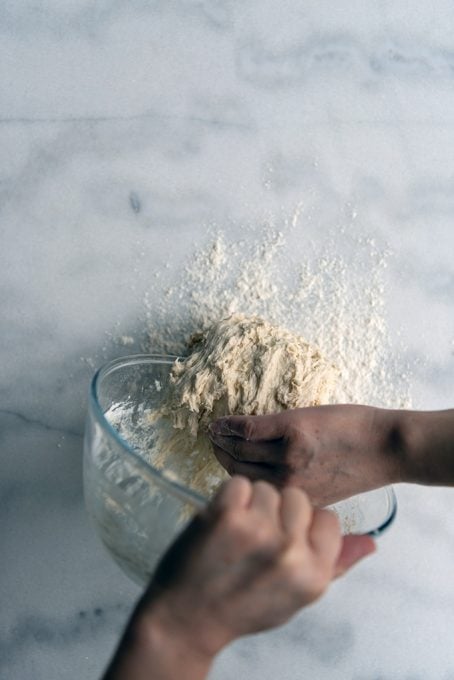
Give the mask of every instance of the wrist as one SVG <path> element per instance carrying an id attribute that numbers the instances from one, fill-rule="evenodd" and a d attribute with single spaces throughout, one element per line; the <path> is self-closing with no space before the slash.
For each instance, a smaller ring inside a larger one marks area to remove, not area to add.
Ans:
<path id="1" fill-rule="evenodd" d="M 443 485 L 452 486 L 454 482 L 454 410 L 449 410 L 432 412 L 412 411 L 401 411 L 400 428 L 404 445 L 405 459 L 404 478 L 400 481 L 431 485 Z"/>
<path id="2" fill-rule="evenodd" d="M 199 646 L 192 643 L 190 634 L 184 634 L 178 626 L 173 626 L 162 610 L 160 605 L 154 603 L 144 608 L 140 604 L 133 616 L 123 637 L 119 648 L 104 680 L 147 680 L 151 677 L 157 680 L 172 680 L 180 677 L 186 680 L 205 680 L 215 656 L 201 652 Z"/>
<path id="3" fill-rule="evenodd" d="M 396 418 L 395 441 L 398 445 L 399 453 L 396 454 L 401 460 L 399 482 L 415 483 L 422 482 L 422 473 L 418 462 L 421 458 L 424 445 L 424 429 L 421 420 L 421 412 L 403 410 L 395 412 Z"/>
<path id="4" fill-rule="evenodd" d="M 374 455 L 368 459 L 368 474 L 375 484 L 370 488 L 406 481 L 407 474 L 408 458 L 407 442 L 405 436 L 405 426 L 404 411 L 381 408 L 365 407 L 373 416 L 370 429 L 366 432 L 364 444 L 365 449 L 373 451 Z"/>
<path id="5" fill-rule="evenodd" d="M 412 474 L 413 443 L 411 440 L 411 426 L 410 419 L 412 412 L 403 410 L 379 409 L 382 434 L 381 439 L 382 443 L 381 447 L 382 451 L 381 462 L 385 477 L 385 483 L 390 484 L 410 481 Z"/>
<path id="6" fill-rule="evenodd" d="M 163 590 L 156 586 L 153 581 L 139 604 L 135 614 L 141 618 L 143 628 L 150 627 L 150 632 L 164 643 L 169 640 L 184 654 L 190 654 L 197 658 L 206 659 L 211 663 L 214 657 L 228 644 L 234 639 L 227 627 L 221 625 L 209 612 L 209 607 L 203 605 L 203 601 L 195 602 L 186 600 L 183 589 L 177 587 Z"/>
<path id="7" fill-rule="evenodd" d="M 181 669 L 181 677 L 194 678 L 205 678 L 218 650 L 212 651 L 205 648 L 204 640 L 199 639 L 194 629 L 171 616 L 164 602 L 157 602 L 148 610 L 138 615 L 138 619 L 135 623 L 138 637 L 142 640 L 143 645 L 154 652 L 158 650 L 163 661 L 174 668 Z"/>

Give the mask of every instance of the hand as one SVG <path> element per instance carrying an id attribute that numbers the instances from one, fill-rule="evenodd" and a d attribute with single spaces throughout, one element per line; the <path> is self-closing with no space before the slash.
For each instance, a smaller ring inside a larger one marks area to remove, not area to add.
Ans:
<path id="1" fill-rule="evenodd" d="M 279 625 L 286 621 L 300 608 L 312 602 L 322 594 L 332 580 L 375 549 L 373 540 L 366 536 L 351 536 L 343 538 L 335 515 L 328 511 L 313 509 L 304 493 L 297 489 L 286 489 L 281 493 L 265 482 L 250 483 L 246 478 L 235 477 L 226 484 L 204 513 L 197 516 L 166 553 L 135 613 L 105 679 L 114 680 L 141 680 L 150 677 L 164 679 L 178 677 L 194 680 L 204 678 L 216 653 L 235 638 Z"/>
<path id="2" fill-rule="evenodd" d="M 156 603 L 161 617 L 174 636 L 179 635 L 191 639 L 191 646 L 208 655 L 213 655 L 234 638 L 283 624 L 300 608 L 312 602 L 321 595 L 335 576 L 343 572 L 359 559 L 374 549 L 374 542 L 368 537 L 342 538 L 338 522 L 334 514 L 324 510 L 313 510 L 306 495 L 297 489 L 286 489 L 280 494 L 269 484 L 262 482 L 252 484 L 244 478 L 236 477 L 226 484 L 204 515 L 198 516 L 172 547 L 159 566 L 150 588 L 151 600 L 159 593 Z"/>
<path id="3" fill-rule="evenodd" d="M 272 415 L 258 416 L 232 416 L 218 419 L 210 427 L 210 436 L 217 459 L 230 474 L 241 474 L 253 480 L 263 479 L 279 487 L 295 486 L 306 490 L 312 503 L 322 507 L 361 492 L 401 480 L 402 442 L 399 429 L 397 425 L 399 412 L 363 406 L 337 405 L 297 409 Z"/>

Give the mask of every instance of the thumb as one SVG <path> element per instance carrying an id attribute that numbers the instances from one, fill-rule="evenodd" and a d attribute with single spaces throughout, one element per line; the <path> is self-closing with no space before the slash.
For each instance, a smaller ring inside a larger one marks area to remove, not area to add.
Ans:
<path id="1" fill-rule="evenodd" d="M 363 558 L 373 553 L 376 549 L 376 545 L 373 539 L 366 535 L 348 535 L 343 537 L 343 541 L 335 568 L 335 577 L 341 576 Z"/>

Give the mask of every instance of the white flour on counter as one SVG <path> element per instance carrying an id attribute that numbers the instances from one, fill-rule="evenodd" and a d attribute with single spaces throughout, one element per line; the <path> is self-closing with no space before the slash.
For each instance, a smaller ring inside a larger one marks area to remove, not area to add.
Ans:
<path id="1" fill-rule="evenodd" d="M 168 353 L 178 355 L 186 353 L 190 336 L 233 314 L 258 315 L 303 337 L 340 369 L 340 381 L 331 401 L 339 403 L 359 403 L 394 408 L 410 407 L 409 372 L 399 355 L 398 337 L 391 340 L 386 319 L 386 305 L 385 273 L 390 254 L 385 247 L 379 248 L 373 239 L 341 232 L 305 249 L 308 255 L 299 262 L 295 257 L 284 233 L 267 227 L 254 242 L 230 239 L 224 232 L 217 233 L 206 246 L 196 250 L 170 288 L 150 292 L 145 298 L 148 332 L 143 347 L 144 351 Z M 343 253 L 338 252 L 337 240 L 344 245 Z"/>

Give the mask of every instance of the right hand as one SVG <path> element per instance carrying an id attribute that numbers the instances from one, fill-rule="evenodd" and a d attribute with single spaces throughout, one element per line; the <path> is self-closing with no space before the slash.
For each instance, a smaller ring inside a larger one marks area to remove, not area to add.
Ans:
<path id="1" fill-rule="evenodd" d="M 281 493 L 265 482 L 251 483 L 243 477 L 233 477 L 222 489 L 204 513 L 196 517 L 165 555 L 139 608 L 152 621 L 168 634 L 176 646 L 180 640 L 184 647 L 203 657 L 211 658 L 226 644 L 238 637 L 267 629 L 284 623 L 302 607 L 316 600 L 326 589 L 333 578 L 344 572 L 359 560 L 374 550 L 374 541 L 366 536 L 342 536 L 336 516 L 329 511 L 313 509 L 305 493 L 295 488 L 288 488 Z"/>
<path id="2" fill-rule="evenodd" d="M 401 468 L 403 456 L 401 431 L 398 425 L 401 412 L 358 405 L 330 405 L 290 410 L 275 414 L 256 416 L 227 416 L 214 421 L 208 429 L 216 457 L 229 473 L 243 475 L 253 480 L 262 479 L 279 487 L 294 486 L 304 489 L 313 504 L 322 507 L 359 493 L 401 480 L 402 474 Z"/>

